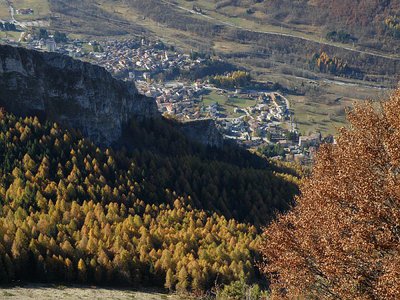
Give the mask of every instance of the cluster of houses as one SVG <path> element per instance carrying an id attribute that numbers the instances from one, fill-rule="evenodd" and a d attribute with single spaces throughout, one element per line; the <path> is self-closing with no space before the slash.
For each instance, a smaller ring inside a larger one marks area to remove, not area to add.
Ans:
<path id="1" fill-rule="evenodd" d="M 288 161 L 294 161 L 298 163 L 302 163 L 307 164 L 313 160 L 317 150 L 321 143 L 324 142 L 320 133 L 315 133 L 308 136 L 302 136 L 296 135 L 291 139 L 283 139 L 277 142 L 284 150 L 285 155 L 275 157 L 276 159 Z"/>
<path id="2" fill-rule="evenodd" d="M 204 82 L 198 81 L 193 84 L 179 82 L 149 83 L 145 81 L 138 81 L 136 84 L 141 92 L 156 99 L 160 111 L 181 119 L 200 119 L 205 117 L 215 119 L 219 129 L 226 138 L 233 140 L 247 148 L 257 148 L 264 145 L 278 145 L 284 149 L 284 155 L 273 157 L 276 159 L 307 164 L 312 161 L 319 146 L 323 141 L 320 133 L 313 134 L 308 136 L 300 136 L 296 127 L 292 120 L 293 116 L 289 109 L 289 101 L 281 94 L 274 92 L 250 92 L 219 90 L 219 93 L 224 94 L 228 97 L 243 97 L 254 100 L 254 105 L 247 107 L 235 107 L 234 112 L 238 117 L 227 116 L 224 107 L 216 101 L 204 107 L 202 99 L 204 95 L 210 92 L 211 86 Z M 332 143 L 333 139 L 324 139 Z"/>
<path id="3" fill-rule="evenodd" d="M 155 98 L 160 111 L 167 114 L 172 115 L 180 119 L 197 119 L 201 118 L 199 104 L 202 96 L 206 90 L 203 84 L 199 82 L 192 84 L 184 84 L 180 82 L 158 83 L 148 84 L 148 82 L 138 81 L 136 83 L 139 91 L 147 96 Z"/>
<path id="4" fill-rule="evenodd" d="M 202 59 L 192 60 L 189 55 L 177 52 L 167 48 L 160 42 L 147 41 L 146 39 L 139 40 L 118 40 L 102 42 L 96 44 L 96 42 L 90 42 L 97 51 L 92 51 L 88 56 L 97 62 L 96 63 L 104 67 L 109 71 L 118 76 L 133 80 L 144 80 L 148 81 L 158 74 L 163 73 L 172 73 L 176 70 L 189 70 L 197 64 L 202 63 Z"/>
<path id="5" fill-rule="evenodd" d="M 269 140 L 273 139 L 280 140 L 281 136 L 285 136 L 279 129 L 283 122 L 291 123 L 291 114 L 289 110 L 288 103 L 284 97 L 277 93 L 269 93 L 263 92 L 258 94 L 258 99 L 254 105 L 244 108 L 235 108 L 234 112 L 242 115 L 236 118 L 224 120 L 222 126 L 226 135 L 234 139 L 248 141 L 254 138 L 255 140 L 262 139 Z"/>
<path id="6" fill-rule="evenodd" d="M 54 36 L 50 35 L 45 38 L 38 38 L 33 34 L 29 33 L 21 34 L 19 42 L 25 42 L 25 46 L 30 49 L 42 50 L 43 51 L 56 52 L 76 58 L 83 58 L 87 57 L 88 53 L 84 50 L 84 45 L 88 43 L 87 41 L 78 39 L 70 40 L 66 43 L 57 43 Z"/>
<path id="7" fill-rule="evenodd" d="M 132 39 L 126 40 L 93 41 L 79 40 L 70 40 L 65 43 L 56 43 L 52 35 L 47 38 L 35 39 L 34 35 L 28 34 L 24 38 L 28 48 L 57 52 L 77 58 L 87 59 L 97 64 L 102 66 L 117 77 L 129 80 L 141 80 L 148 81 L 158 74 L 171 72 L 172 73 L 176 70 L 189 70 L 206 60 L 200 58 L 191 59 L 189 55 L 177 52 L 167 48 L 160 42 L 147 41 L 146 39 L 136 40 Z"/>
<path id="8" fill-rule="evenodd" d="M 26 43 L 26 47 L 33 49 L 47 51 L 56 52 L 76 58 L 85 59 L 102 66 L 117 77 L 126 80 L 135 81 L 140 92 L 148 96 L 156 99 L 161 112 L 172 114 L 179 118 L 190 119 L 196 119 L 200 117 L 199 110 L 196 104 L 204 91 L 203 83 L 199 82 L 185 84 L 181 83 L 173 83 L 159 82 L 151 79 L 160 74 L 172 73 L 176 70 L 189 70 L 205 62 L 202 58 L 191 59 L 189 55 L 177 52 L 167 48 L 160 42 L 148 41 L 144 39 L 138 40 L 131 39 L 127 40 L 92 41 L 82 40 L 69 40 L 65 43 L 56 43 L 53 36 L 45 38 L 38 39 L 32 34 L 26 34 L 23 38 Z"/>
<path id="9" fill-rule="evenodd" d="M 219 128 L 224 133 L 225 137 L 236 141 L 248 148 L 258 148 L 267 145 L 278 145 L 283 151 L 284 155 L 275 156 L 274 159 L 289 161 L 293 161 L 306 164 L 312 161 L 316 152 L 321 143 L 325 142 L 330 143 L 334 143 L 334 139 L 331 135 L 323 139 L 321 133 L 315 133 L 308 136 L 301 136 L 292 120 L 292 114 L 289 110 L 289 101 L 281 94 L 274 92 L 272 93 L 261 93 L 258 98 L 256 104 L 249 107 L 235 109 L 235 113 L 241 113 L 241 116 L 234 118 L 225 118 L 218 121 Z"/>
<path id="10" fill-rule="evenodd" d="M 42 38 L 38 40 L 32 39 L 29 44 L 29 48 L 32 48 L 38 50 L 43 50 L 51 52 L 56 52 L 57 50 L 57 44 L 54 39 L 55 38 L 50 37 L 48 38 Z M 25 37 L 27 38 L 31 37 L 29 36 Z"/>

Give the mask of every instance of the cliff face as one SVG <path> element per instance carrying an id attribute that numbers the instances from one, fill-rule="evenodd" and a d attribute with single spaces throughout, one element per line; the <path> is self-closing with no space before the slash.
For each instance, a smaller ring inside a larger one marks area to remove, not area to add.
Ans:
<path id="1" fill-rule="evenodd" d="M 205 119 L 201 120 L 187 121 L 180 124 L 179 128 L 184 135 L 191 140 L 195 141 L 202 144 L 220 148 L 223 146 L 223 137 L 216 127 L 214 120 L 210 119 Z"/>
<path id="2" fill-rule="evenodd" d="M 55 53 L 44 53 L 15 47 L 0 45 L 0 106 L 13 113 L 24 116 L 33 114 L 41 116 L 79 130 L 94 142 L 103 145 L 109 145 L 118 140 L 121 135 L 123 124 L 133 117 L 140 118 L 156 118 L 160 117 L 155 101 L 138 93 L 137 89 L 133 84 L 117 80 L 101 67 L 80 61 Z"/>

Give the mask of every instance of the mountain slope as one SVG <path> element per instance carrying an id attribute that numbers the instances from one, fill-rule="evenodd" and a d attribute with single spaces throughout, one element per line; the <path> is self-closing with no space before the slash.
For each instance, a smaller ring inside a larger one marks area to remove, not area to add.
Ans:
<path id="1" fill-rule="evenodd" d="M 238 1 L 234 0 L 222 1 L 198 0 L 191 3 L 205 14 L 223 20 L 225 18 L 229 23 L 235 20 L 239 28 L 243 23 L 250 31 L 252 23 L 255 28 L 263 28 L 263 25 L 281 26 L 283 28 L 293 30 L 293 34 L 299 36 L 303 34 L 313 36 L 316 42 L 330 30 L 343 30 L 357 38 L 347 40 L 348 45 L 355 42 L 366 48 L 370 48 L 392 54 L 396 54 L 398 46 L 392 38 L 393 32 L 385 23 L 385 19 L 392 17 L 396 18 L 400 12 L 400 5 L 398 1 L 378 0 L 362 0 L 358 1 L 344 0 L 307 0 L 303 1 L 281 0 L 260 1 L 242 0 Z M 179 4 L 189 7 L 185 1 L 177 0 Z"/>
<path id="2" fill-rule="evenodd" d="M 180 290 L 203 290 L 211 288 L 215 283 L 228 283 L 241 277 L 251 281 L 256 279 L 258 272 L 254 264 L 257 258 L 258 230 L 252 225 L 239 223 L 233 219 L 228 220 L 223 214 L 258 223 L 268 221 L 275 209 L 286 207 L 296 189 L 295 185 L 265 169 L 265 166 L 251 167 L 257 161 L 236 152 L 210 152 L 208 148 L 201 149 L 186 140 L 179 131 L 165 131 L 165 124 L 160 125 L 162 129 L 154 130 L 155 124 L 131 126 L 131 137 L 141 137 L 134 130 L 146 133 L 168 132 L 187 142 L 166 156 L 162 144 L 170 139 L 169 135 L 156 147 L 151 138 L 137 144 L 131 155 L 128 149 L 115 152 L 111 149 L 101 150 L 86 140 L 49 122 L 43 124 L 35 117 L 22 119 L 2 111 L 0 119 L 0 282 L 12 282 L 16 280 L 47 282 L 68 282 L 133 285 L 148 284 Z M 236 158 L 236 166 L 228 162 Z M 172 188 L 179 188 L 180 197 Z"/>
<path id="3" fill-rule="evenodd" d="M 216 279 L 222 283 L 237 279 L 241 274 L 250 280 L 255 277 L 254 252 L 258 241 L 256 228 L 227 219 L 222 216 L 191 208 L 185 199 L 171 194 L 172 205 L 167 199 L 160 205 L 151 205 L 139 197 L 148 186 L 142 169 L 121 153 L 115 153 L 111 150 L 104 151 L 51 123 L 41 124 L 37 118 L 20 119 L 1 111 L 0 121 L 0 281 L 4 283 L 16 280 L 41 281 L 61 281 L 86 283 L 136 285 L 149 284 L 184 290 L 188 289 L 199 290 L 211 287 Z"/>

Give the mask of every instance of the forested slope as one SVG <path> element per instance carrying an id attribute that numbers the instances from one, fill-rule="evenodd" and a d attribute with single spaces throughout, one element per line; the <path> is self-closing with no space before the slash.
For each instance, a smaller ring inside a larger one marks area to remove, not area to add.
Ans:
<path id="1" fill-rule="evenodd" d="M 150 201 L 163 202 L 170 196 L 164 192 L 166 188 L 182 196 L 190 196 L 189 203 L 194 207 L 214 211 L 228 217 L 258 225 L 265 225 L 277 210 L 282 211 L 288 209 L 294 194 L 298 191 L 297 185 L 298 175 L 295 170 L 283 167 L 279 167 L 233 144 L 227 144 L 221 149 L 212 148 L 192 142 L 183 136 L 178 129 L 179 123 L 163 120 L 151 120 L 140 122 L 132 121 L 123 138 L 124 141 L 140 171 L 136 176 L 145 175 L 146 182 L 141 197 Z"/>
<path id="2" fill-rule="evenodd" d="M 148 283 L 178 290 L 203 290 L 217 283 L 226 283 L 244 276 L 250 280 L 256 277 L 255 261 L 257 257 L 258 229 L 252 225 L 241 224 L 233 219 L 229 220 L 221 214 L 237 216 L 248 221 L 267 220 L 275 208 L 287 207 L 296 186 L 281 178 L 288 175 L 277 176 L 263 166 L 254 167 L 259 163 L 234 151 L 216 152 L 177 142 L 164 145 L 175 135 L 177 141 L 184 138 L 175 131 L 169 130 L 171 136 L 166 135 L 166 128 L 156 130 L 148 124 L 132 124 L 126 134 L 134 140 L 149 134 L 128 149 L 115 152 L 110 149 L 102 150 L 73 132 L 67 131 L 52 123 L 42 123 L 35 117 L 20 119 L 1 110 L 0 122 L 0 281 L 4 283 L 16 280 L 55 281 L 140 285 Z M 165 136 L 156 143 L 152 142 L 161 132 Z M 218 156 L 224 156 L 221 162 L 216 163 Z"/>

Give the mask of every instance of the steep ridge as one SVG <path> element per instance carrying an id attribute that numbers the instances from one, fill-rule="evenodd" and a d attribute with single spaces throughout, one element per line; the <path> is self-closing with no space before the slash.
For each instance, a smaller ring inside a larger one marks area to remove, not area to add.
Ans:
<path id="1" fill-rule="evenodd" d="M 129 121 L 132 117 L 141 118 L 159 118 L 160 116 L 154 100 L 138 93 L 134 84 L 121 81 L 114 78 L 104 68 L 54 53 L 46 53 L 8 46 L 0 45 L 0 106 L 18 115 L 39 115 L 48 119 L 79 130 L 97 144 L 109 145 L 118 140 L 122 133 L 123 124 Z"/>
<path id="2" fill-rule="evenodd" d="M 161 115 L 158 110 L 155 100 L 138 93 L 134 84 L 122 81 L 115 78 L 102 67 L 55 53 L 39 52 L 22 48 L 0 45 L 0 106 L 19 116 L 35 115 L 48 120 L 58 122 L 63 125 L 81 131 L 83 135 L 95 143 L 104 146 L 109 146 L 120 141 L 124 127 L 132 118 L 140 120 L 145 119 L 160 119 Z M 175 127 L 190 139 L 204 145 L 216 147 L 223 147 L 223 138 L 212 120 L 201 120 L 182 124 L 178 123 Z"/>

